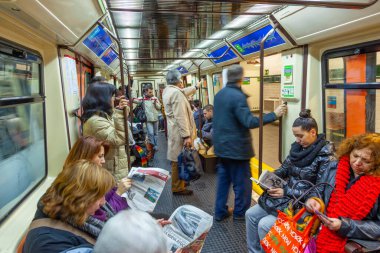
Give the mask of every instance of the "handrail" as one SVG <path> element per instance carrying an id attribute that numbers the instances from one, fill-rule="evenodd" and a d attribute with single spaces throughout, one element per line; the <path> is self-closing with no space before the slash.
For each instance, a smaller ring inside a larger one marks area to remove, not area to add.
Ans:
<path id="1" fill-rule="evenodd" d="M 206 1 L 208 2 L 218 2 L 241 3 L 249 3 L 262 4 L 285 5 L 300 5 L 318 7 L 336 8 L 345 9 L 363 9 L 368 7 L 376 3 L 378 1 L 376 0 L 372 0 L 368 3 L 358 2 L 333 1 L 311 0 L 208 0 Z M 199 1 L 205 1 L 207 0 L 201 0 Z"/>
<path id="2" fill-rule="evenodd" d="M 267 33 L 261 41 L 260 44 L 260 102 L 259 109 L 260 107 L 259 116 L 260 121 L 259 128 L 259 160 L 258 158 L 259 167 L 258 176 L 260 176 L 262 172 L 262 166 L 263 146 L 263 103 L 264 97 L 263 99 L 264 93 L 264 78 L 263 80 L 264 72 L 264 44 L 270 35 L 274 33 L 277 27 L 277 24 L 274 24 L 273 28 Z"/>

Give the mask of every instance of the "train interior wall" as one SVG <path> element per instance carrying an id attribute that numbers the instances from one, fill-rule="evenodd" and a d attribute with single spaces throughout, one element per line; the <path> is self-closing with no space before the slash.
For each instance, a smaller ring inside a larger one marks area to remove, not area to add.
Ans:
<path id="1" fill-rule="evenodd" d="M 14 18 L 2 13 L 0 17 L 0 33 L 3 38 L 35 50 L 42 55 L 44 63 L 44 83 L 46 99 L 46 114 L 48 174 L 46 179 L 15 209 L 7 219 L 0 224 L 0 252 L 14 252 L 19 241 L 27 230 L 28 226 L 34 215 L 37 201 L 47 188 L 58 173 L 69 150 L 68 137 L 66 130 L 65 113 L 63 102 L 57 45 L 36 35 L 32 30 Z M 317 42 L 309 45 L 309 53 L 307 63 L 307 76 L 306 107 L 310 108 L 319 125 L 323 124 L 322 102 L 321 57 L 326 50 L 349 45 L 380 39 L 380 26 L 371 26 L 345 35 Z M 294 64 L 295 95 L 299 97 L 301 93 L 302 55 L 302 50 L 298 48 L 281 53 L 282 66 L 276 68 L 276 75 L 279 69 L 283 77 L 283 64 Z M 291 130 L 291 124 L 298 114 L 301 107 L 301 101 L 288 101 L 289 112 L 283 120 L 283 130 L 282 149 L 283 157 L 288 153 L 290 145 L 294 140 Z M 256 67 L 250 76 L 250 87 L 244 88 L 252 95 L 249 101 L 251 109 L 256 110 L 257 92 L 253 87 L 257 86 Z M 201 74 L 207 77 L 207 90 L 212 104 L 215 91 L 213 87 L 213 70 Z M 156 86 L 162 82 L 162 78 L 157 78 L 154 82 Z M 71 101 L 71 108 L 77 107 L 77 101 Z M 272 99 L 273 95 L 268 93 L 267 99 Z M 69 88 L 65 86 L 65 91 L 70 92 Z M 254 137 L 253 141 L 257 143 L 257 137 Z M 243 67 L 248 63 L 241 63 Z M 144 78 L 141 78 L 138 82 L 142 82 Z M 72 127 L 76 124 L 71 123 Z"/>

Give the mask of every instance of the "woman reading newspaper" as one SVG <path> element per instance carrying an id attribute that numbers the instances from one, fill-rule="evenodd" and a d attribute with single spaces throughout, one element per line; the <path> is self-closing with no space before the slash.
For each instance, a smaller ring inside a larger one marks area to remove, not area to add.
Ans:
<path id="1" fill-rule="evenodd" d="M 271 188 L 266 190 L 259 199 L 258 205 L 251 207 L 245 214 L 246 220 L 247 242 L 249 252 L 263 252 L 259 241 L 264 237 L 273 225 L 276 220 L 277 210 L 283 211 L 294 197 L 298 198 L 312 186 L 308 183 L 295 183 L 300 180 L 306 180 L 314 184 L 319 183 L 325 171 L 329 170 L 331 165 L 330 161 L 334 159 L 332 146 L 325 138 L 324 134 L 318 134 L 318 127 L 315 119 L 311 117 L 310 110 L 307 109 L 300 112 L 299 116 L 294 122 L 292 126 L 292 130 L 296 140 L 291 146 L 289 154 L 281 166 L 273 173 L 277 176 L 285 180 L 286 184 L 281 188 Z"/>

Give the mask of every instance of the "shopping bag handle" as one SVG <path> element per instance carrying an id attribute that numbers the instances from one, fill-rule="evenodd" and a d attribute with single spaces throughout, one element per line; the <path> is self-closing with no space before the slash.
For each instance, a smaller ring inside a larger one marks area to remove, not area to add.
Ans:
<path id="1" fill-rule="evenodd" d="M 302 204 L 301 199 L 305 197 L 308 194 L 313 191 L 318 187 L 323 185 L 328 186 L 330 186 L 334 192 L 334 188 L 330 183 L 322 182 L 319 183 L 314 185 L 314 184 L 307 180 L 298 180 L 292 187 L 292 192 L 294 192 L 294 189 L 296 185 L 302 182 L 302 183 L 306 183 L 311 185 L 312 187 L 305 191 L 301 196 L 297 198 L 296 198 L 293 193 L 293 199 L 296 199 L 293 201 L 291 201 L 290 206 L 291 208 L 296 204 L 299 202 Z M 322 198 L 318 191 L 316 191 L 316 193 L 321 200 Z"/>

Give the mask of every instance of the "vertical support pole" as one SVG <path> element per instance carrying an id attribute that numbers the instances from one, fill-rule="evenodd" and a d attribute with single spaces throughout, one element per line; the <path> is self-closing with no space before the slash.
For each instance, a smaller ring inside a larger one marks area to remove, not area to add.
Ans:
<path id="1" fill-rule="evenodd" d="M 262 172 L 262 167 L 263 147 L 263 105 L 264 85 L 264 78 L 263 80 L 264 72 L 264 44 L 267 39 L 271 34 L 275 32 L 275 30 L 277 27 L 276 23 L 271 30 L 267 33 L 260 43 L 260 99 L 259 103 L 260 101 L 259 109 L 260 107 L 259 116 L 260 121 L 259 130 L 259 171 L 258 176 L 260 176 Z"/>
<path id="2" fill-rule="evenodd" d="M 124 119 L 124 126 L 125 132 L 124 130 L 125 135 L 126 145 L 126 149 L 128 164 L 128 170 L 132 169 L 131 168 L 130 150 L 129 145 L 129 136 L 128 117 L 128 113 L 127 108 L 125 108 L 123 109 Z M 124 92 L 125 88 L 124 70 L 123 61 L 123 54 L 122 47 L 120 41 L 116 40 L 114 41 L 117 41 L 119 50 L 119 61 L 120 67 L 121 83 L 122 89 Z M 131 106 L 131 99 L 129 99 L 130 102 L 130 106 Z M 130 107 L 130 111 L 131 110 L 133 109 Z"/>

